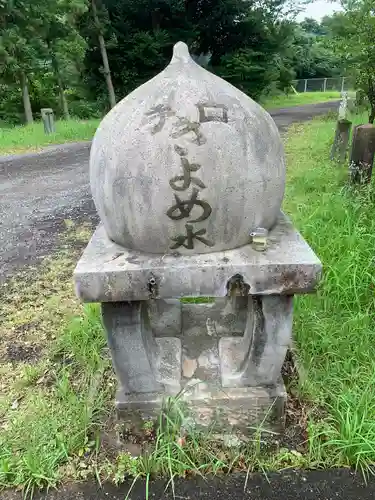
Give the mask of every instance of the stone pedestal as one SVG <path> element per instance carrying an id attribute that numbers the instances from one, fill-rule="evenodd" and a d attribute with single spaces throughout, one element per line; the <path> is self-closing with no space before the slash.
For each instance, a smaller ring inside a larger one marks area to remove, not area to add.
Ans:
<path id="1" fill-rule="evenodd" d="M 277 224 L 269 233 L 267 249 L 263 252 L 255 251 L 250 244 L 234 250 L 197 255 L 154 255 L 126 249 L 109 240 L 103 226 L 98 227 L 76 268 L 74 276 L 77 294 L 84 302 L 101 302 L 103 320 L 119 385 L 115 403 L 120 415 L 125 416 L 137 410 L 148 416 L 156 415 L 165 397 L 177 396 L 187 403 L 198 423 L 241 428 L 261 422 L 267 415 L 282 417 L 285 393 L 281 377 L 281 368 L 292 337 L 293 294 L 313 291 L 321 274 L 321 264 L 313 252 L 284 215 L 280 214 Z M 212 303 L 193 303 L 178 300 L 184 297 L 212 297 Z"/>

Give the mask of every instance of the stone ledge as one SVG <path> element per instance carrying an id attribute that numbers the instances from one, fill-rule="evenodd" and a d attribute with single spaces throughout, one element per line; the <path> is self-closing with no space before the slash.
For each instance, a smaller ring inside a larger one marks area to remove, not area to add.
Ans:
<path id="1" fill-rule="evenodd" d="M 250 287 L 249 293 L 255 295 L 284 294 L 295 294 L 313 291 L 320 279 L 322 265 L 315 254 L 284 214 L 281 213 L 278 222 L 269 235 L 267 251 L 257 252 L 249 245 L 233 250 L 208 254 L 182 255 L 166 255 L 148 254 L 126 249 L 112 242 L 108 237 L 102 225 L 98 227 L 82 256 L 74 272 L 74 278 L 77 296 L 84 302 L 115 302 L 139 300 L 147 300 L 151 298 L 173 298 L 193 296 L 204 296 L 221 297 L 227 294 L 226 286 L 229 279 L 237 274 L 242 275 L 244 280 Z M 150 288 L 150 278 L 155 284 Z"/>
<path id="2" fill-rule="evenodd" d="M 275 387 L 264 387 L 258 386 L 254 387 L 223 389 L 209 389 L 205 384 L 193 382 L 177 395 L 176 404 L 187 419 L 192 418 L 195 425 L 202 428 L 209 427 L 217 431 L 225 430 L 248 433 L 249 427 L 263 424 L 267 427 L 282 427 L 284 423 L 284 413 L 287 396 L 283 382 L 280 379 Z M 160 393 L 125 394 L 120 387 L 117 391 L 115 404 L 118 416 L 122 421 L 153 420 L 158 418 L 167 396 Z"/>

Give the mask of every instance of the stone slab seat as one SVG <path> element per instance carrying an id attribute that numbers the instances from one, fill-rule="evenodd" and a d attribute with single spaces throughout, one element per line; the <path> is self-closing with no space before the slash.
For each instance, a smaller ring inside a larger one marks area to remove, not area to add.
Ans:
<path id="1" fill-rule="evenodd" d="M 254 295 L 295 294 L 313 291 L 320 279 L 322 266 L 319 259 L 284 214 L 280 213 L 277 223 L 269 234 L 267 251 L 261 252 L 255 251 L 250 244 L 237 249 L 209 254 L 179 255 L 163 255 L 146 254 L 121 247 L 109 239 L 102 225 L 98 227 L 75 269 L 74 278 L 77 296 L 84 302 L 111 302 L 141 300 L 147 300 L 151 297 L 168 298 L 199 296 L 222 297 L 227 294 L 226 286 L 229 279 L 237 274 L 242 275 L 245 283 L 249 285 L 249 293 Z M 154 286 L 150 288 L 149 280 L 155 280 Z"/>

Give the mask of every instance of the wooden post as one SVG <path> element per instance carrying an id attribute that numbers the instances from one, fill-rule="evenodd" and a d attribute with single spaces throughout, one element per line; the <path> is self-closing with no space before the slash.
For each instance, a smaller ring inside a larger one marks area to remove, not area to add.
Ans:
<path id="1" fill-rule="evenodd" d="M 331 160 L 337 160 L 341 162 L 341 163 L 345 161 L 349 143 L 352 122 L 346 119 L 338 120 L 336 130 L 335 136 L 331 151 Z"/>
<path id="2" fill-rule="evenodd" d="M 349 172 L 351 182 L 360 184 L 369 183 L 371 179 L 375 150 L 375 126 L 371 124 L 367 124 L 365 125 L 360 125 L 354 128 L 352 147 L 350 159 Z"/>

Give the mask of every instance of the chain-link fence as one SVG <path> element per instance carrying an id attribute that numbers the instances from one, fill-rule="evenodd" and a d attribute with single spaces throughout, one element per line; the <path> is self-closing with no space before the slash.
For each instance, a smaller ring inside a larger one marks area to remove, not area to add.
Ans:
<path id="1" fill-rule="evenodd" d="M 344 91 L 355 90 L 355 83 L 353 78 L 347 77 L 336 77 L 334 78 L 316 78 L 296 80 L 293 81 L 293 85 L 297 92 L 301 93 L 306 92 L 311 92 L 318 91 L 322 92 L 331 91 L 337 91 L 342 92 Z"/>

